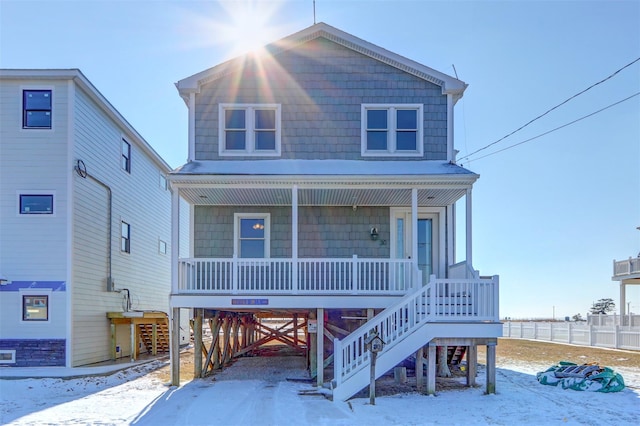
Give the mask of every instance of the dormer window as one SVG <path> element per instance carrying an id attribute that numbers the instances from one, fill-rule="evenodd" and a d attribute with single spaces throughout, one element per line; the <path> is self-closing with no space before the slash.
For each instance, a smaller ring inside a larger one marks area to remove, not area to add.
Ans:
<path id="1" fill-rule="evenodd" d="M 280 104 L 220 104 L 219 111 L 219 121 L 220 125 L 219 138 L 219 155 L 224 156 L 279 156 L 281 143 L 280 139 L 281 129 L 281 123 Z"/>
<path id="2" fill-rule="evenodd" d="M 400 104 L 396 105 L 376 104 L 363 104 L 361 108 L 361 156 L 423 156 L 423 104 Z"/>

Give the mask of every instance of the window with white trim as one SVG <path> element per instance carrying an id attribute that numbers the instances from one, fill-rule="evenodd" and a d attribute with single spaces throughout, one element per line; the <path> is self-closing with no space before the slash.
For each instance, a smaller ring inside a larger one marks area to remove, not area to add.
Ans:
<path id="1" fill-rule="evenodd" d="M 15 364 L 16 362 L 16 350 L 12 350 L 0 349 L 0 364 Z"/>
<path id="2" fill-rule="evenodd" d="M 270 214 L 266 213 L 236 213 L 234 216 L 235 220 L 234 235 L 234 253 L 240 258 L 266 258 L 270 257 Z"/>
<path id="3" fill-rule="evenodd" d="M 52 129 L 52 90 L 23 90 L 23 129 Z"/>
<path id="4" fill-rule="evenodd" d="M 132 252 L 131 251 L 130 242 L 130 233 L 131 229 L 130 228 L 130 224 L 127 223 L 123 221 L 121 223 L 121 252 L 128 253 Z"/>
<path id="5" fill-rule="evenodd" d="M 366 156 L 423 156 L 423 104 L 399 104 L 395 105 L 379 104 L 361 104 L 361 155 Z"/>
<path id="6" fill-rule="evenodd" d="M 219 104 L 219 156 L 239 156 L 243 155 L 258 156 L 279 156 L 281 151 L 281 108 L 279 104 Z"/>

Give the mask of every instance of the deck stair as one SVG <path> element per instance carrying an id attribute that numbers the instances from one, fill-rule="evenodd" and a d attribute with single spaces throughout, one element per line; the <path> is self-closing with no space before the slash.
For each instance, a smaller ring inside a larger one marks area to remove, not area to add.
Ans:
<path id="1" fill-rule="evenodd" d="M 163 321 L 161 319 L 155 324 L 156 328 L 156 338 L 157 346 L 156 344 L 157 353 L 169 353 L 170 349 L 169 334 L 169 327 L 168 318 Z M 153 339 L 154 331 L 153 333 L 154 324 L 148 323 L 143 324 L 138 324 L 139 340 L 144 346 L 149 354 L 153 354 Z"/>
<path id="2" fill-rule="evenodd" d="M 468 334 L 471 329 L 462 327 L 451 327 L 451 323 L 466 323 L 473 324 L 498 322 L 498 277 L 478 279 L 437 279 L 432 275 L 425 286 L 415 289 L 384 310 L 343 339 L 334 339 L 334 379 L 332 383 L 334 400 L 346 400 L 369 384 L 370 378 L 370 355 L 366 343 L 372 331 L 384 342 L 383 350 L 377 355 L 375 377 L 379 377 L 435 338 L 456 338 L 473 337 Z M 465 354 L 454 349 L 452 357 L 459 361 Z"/>
<path id="3" fill-rule="evenodd" d="M 459 365 L 462 361 L 466 352 L 466 346 L 449 346 L 448 349 L 447 363 L 450 365 Z"/>

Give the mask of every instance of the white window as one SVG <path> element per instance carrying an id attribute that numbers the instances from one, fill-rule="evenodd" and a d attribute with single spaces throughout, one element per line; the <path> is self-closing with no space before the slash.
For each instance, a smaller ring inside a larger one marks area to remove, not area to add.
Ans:
<path id="1" fill-rule="evenodd" d="M 161 189 L 166 190 L 167 190 L 168 186 L 167 185 L 167 181 L 166 177 L 162 174 L 160 174 L 159 177 L 159 185 Z"/>
<path id="2" fill-rule="evenodd" d="M 270 258 L 270 214 L 266 213 L 236 213 L 234 216 L 235 220 L 234 235 L 234 252 L 237 257 L 242 258 Z"/>
<path id="3" fill-rule="evenodd" d="M 49 295 L 22 295 L 22 321 L 49 321 Z"/>
<path id="4" fill-rule="evenodd" d="M 396 105 L 378 104 L 362 104 L 361 109 L 361 155 L 366 156 L 423 156 L 423 104 L 400 104 Z"/>
<path id="5" fill-rule="evenodd" d="M 161 240 L 159 240 L 159 245 L 158 250 L 160 254 L 167 254 L 167 244 L 165 241 Z"/>
<path id="6" fill-rule="evenodd" d="M 281 151 L 281 108 L 279 104 L 219 104 L 219 156 L 240 156 L 244 155 L 257 156 L 279 156 Z"/>

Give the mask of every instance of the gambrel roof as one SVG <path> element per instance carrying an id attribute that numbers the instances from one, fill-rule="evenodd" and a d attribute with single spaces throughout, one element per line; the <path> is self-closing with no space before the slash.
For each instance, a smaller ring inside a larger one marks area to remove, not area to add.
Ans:
<path id="1" fill-rule="evenodd" d="M 324 23 L 319 23 L 265 46 L 265 50 L 273 56 L 318 38 L 324 38 L 354 51 L 406 72 L 441 87 L 443 94 L 452 94 L 455 103 L 461 97 L 468 84 L 460 80 L 392 52 L 347 33 Z M 187 101 L 189 93 L 198 93 L 202 85 L 216 80 L 238 70 L 244 64 L 244 55 L 230 60 L 181 80 L 175 84 L 181 96 Z"/>

